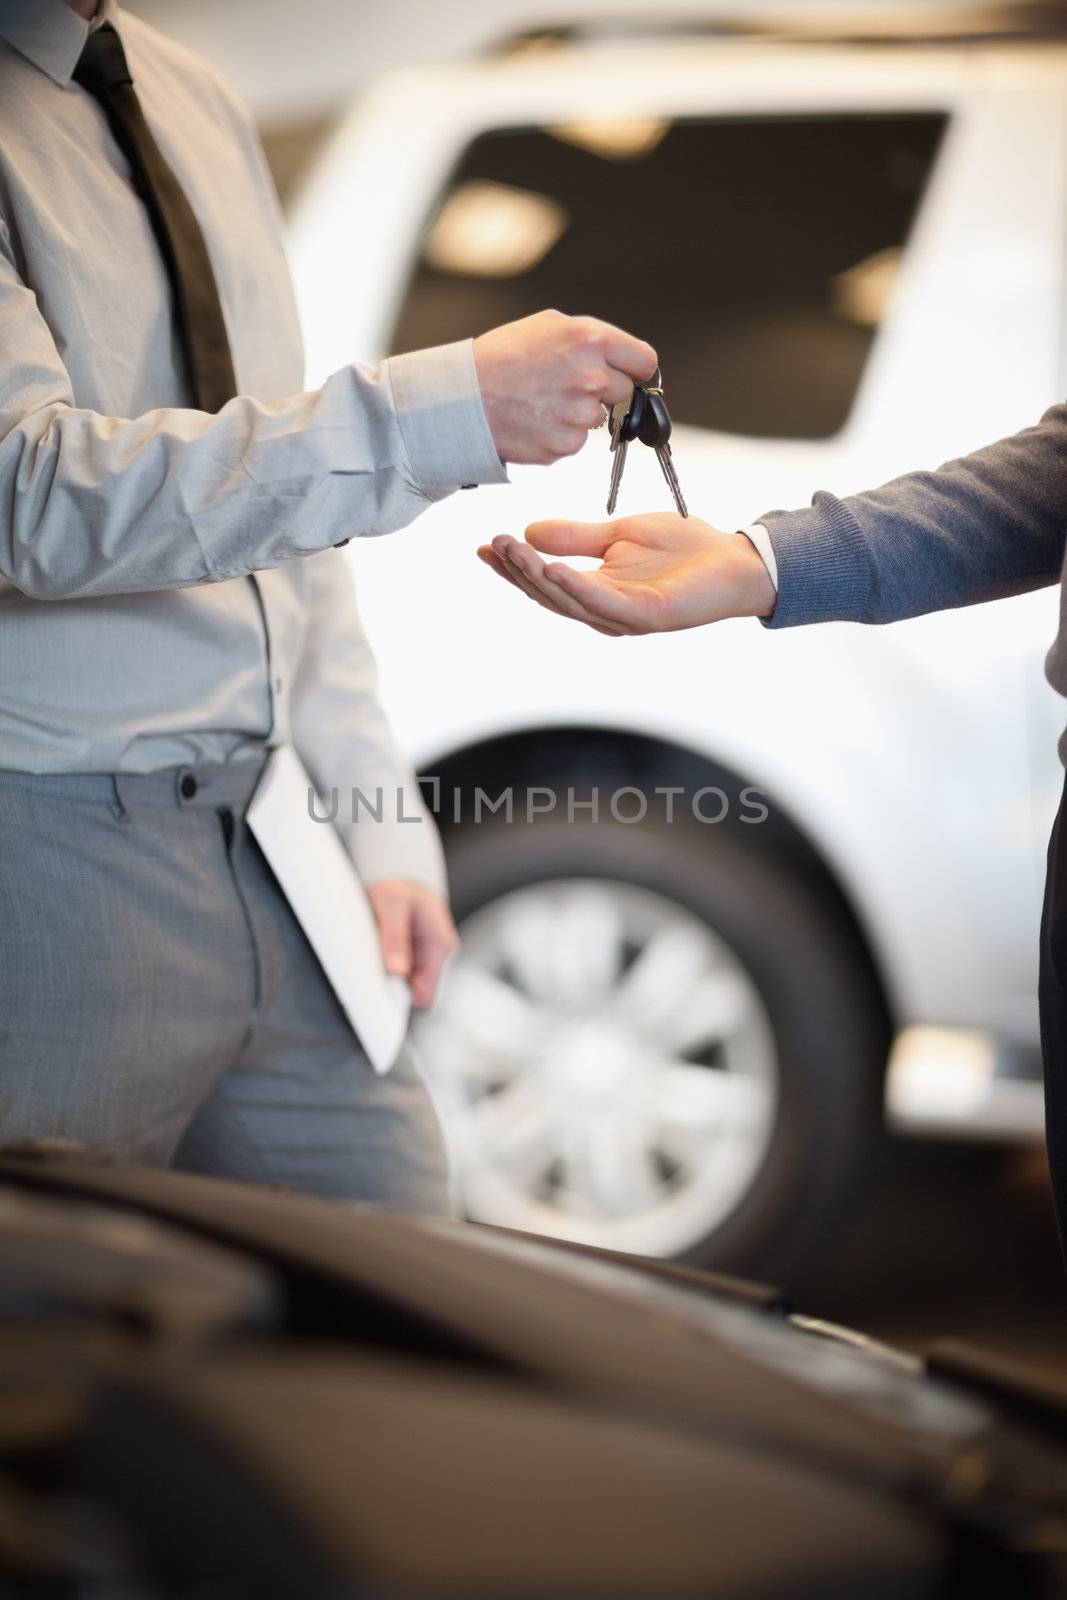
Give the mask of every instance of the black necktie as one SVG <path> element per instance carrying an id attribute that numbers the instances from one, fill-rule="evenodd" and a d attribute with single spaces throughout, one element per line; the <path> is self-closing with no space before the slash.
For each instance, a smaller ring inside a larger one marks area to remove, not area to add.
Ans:
<path id="1" fill-rule="evenodd" d="M 121 40 L 111 24 L 105 24 L 90 33 L 72 78 L 101 103 L 113 134 L 130 165 L 133 180 L 149 214 L 172 287 L 180 334 L 198 409 L 214 412 L 237 393 L 229 342 L 213 270 L 200 226 L 179 182 L 165 160 L 146 121 L 132 81 Z"/>

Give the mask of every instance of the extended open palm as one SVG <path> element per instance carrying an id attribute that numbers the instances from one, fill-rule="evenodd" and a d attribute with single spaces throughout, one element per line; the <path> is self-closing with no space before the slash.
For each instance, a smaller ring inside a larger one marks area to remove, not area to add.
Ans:
<path id="1" fill-rule="evenodd" d="M 546 608 L 614 636 L 678 630 L 737 616 L 768 615 L 775 605 L 775 589 L 755 548 L 743 534 L 726 534 L 699 520 L 665 513 L 631 517 L 597 525 L 557 521 L 532 524 L 526 531 L 526 543 L 504 534 L 479 549 L 479 556 L 499 574 Z M 542 556 L 599 556 L 603 564 L 593 571 L 580 571 L 559 560 L 543 561 Z"/>

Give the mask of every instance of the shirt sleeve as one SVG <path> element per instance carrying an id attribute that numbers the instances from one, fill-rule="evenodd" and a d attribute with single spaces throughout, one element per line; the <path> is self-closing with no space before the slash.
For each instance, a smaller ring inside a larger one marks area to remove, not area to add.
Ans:
<path id="1" fill-rule="evenodd" d="M 771 538 L 766 528 L 758 523 L 740 530 L 754 547 L 761 558 L 776 591 L 778 587 L 777 563 Z"/>
<path id="2" fill-rule="evenodd" d="M 191 409 L 159 409 L 130 420 L 75 406 L 70 378 L 34 296 L 6 254 L 0 232 L 0 495 L 6 512 L 0 524 L 0 575 L 32 598 L 48 600 L 161 590 L 232 579 L 322 550 L 347 538 L 387 533 L 412 521 L 427 505 L 465 484 L 507 481 L 484 414 L 470 341 L 387 360 L 378 369 L 344 366 L 320 388 L 269 405 L 241 395 L 214 415 Z"/>
<path id="3" fill-rule="evenodd" d="M 1067 406 L 1056 405 L 1035 426 L 932 471 L 906 475 L 876 490 L 841 500 L 821 491 L 806 510 L 769 512 L 758 519 L 769 535 L 777 568 L 778 604 L 764 625 L 775 628 L 831 620 L 883 623 L 1032 590 L 1060 579 L 1067 535 Z"/>
<path id="4" fill-rule="evenodd" d="M 378 698 L 376 662 L 361 623 L 349 564 L 339 551 L 328 551 L 305 564 L 308 625 L 307 640 L 295 680 L 290 713 L 293 744 L 324 800 L 338 790 L 337 825 L 366 885 L 387 878 L 407 879 L 447 895 L 445 862 L 436 825 L 422 803 L 417 779 L 397 746 Z"/>

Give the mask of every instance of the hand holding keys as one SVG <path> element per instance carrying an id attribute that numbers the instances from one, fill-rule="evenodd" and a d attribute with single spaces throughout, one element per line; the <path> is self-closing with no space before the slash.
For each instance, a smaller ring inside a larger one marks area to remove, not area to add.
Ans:
<path id="1" fill-rule="evenodd" d="M 609 517 L 615 512 L 628 446 L 636 439 L 654 449 L 679 514 L 684 518 L 689 515 L 673 463 L 669 440 L 671 433 L 671 420 L 663 395 L 661 371 L 658 367 L 648 383 L 635 385 L 630 402 L 614 406 L 610 413 L 610 432 L 612 464 L 607 510 Z"/>

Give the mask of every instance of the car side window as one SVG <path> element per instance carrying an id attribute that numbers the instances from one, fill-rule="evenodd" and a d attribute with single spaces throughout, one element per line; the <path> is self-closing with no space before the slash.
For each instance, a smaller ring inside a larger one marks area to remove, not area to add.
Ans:
<path id="1" fill-rule="evenodd" d="M 463 155 L 427 224 L 419 258 L 403 297 L 391 343 L 393 353 L 463 338 L 546 307 L 601 316 L 653 341 L 659 351 L 675 421 L 758 438 L 825 439 L 840 431 L 849 416 L 944 131 L 946 116 L 932 113 L 678 120 L 632 119 L 493 131 L 476 139 Z"/>

